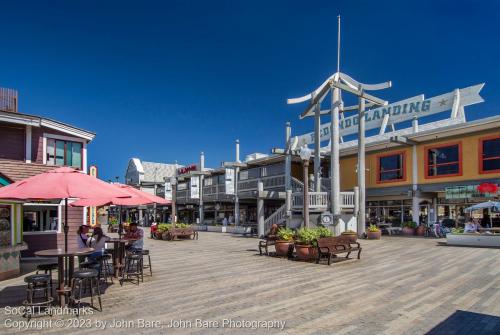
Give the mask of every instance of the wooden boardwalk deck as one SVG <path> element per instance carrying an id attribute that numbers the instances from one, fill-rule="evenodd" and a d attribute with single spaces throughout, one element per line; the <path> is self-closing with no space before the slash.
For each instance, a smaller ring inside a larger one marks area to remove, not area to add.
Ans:
<path id="1" fill-rule="evenodd" d="M 380 241 L 361 241 L 363 248 L 362 259 L 345 261 L 328 266 L 305 263 L 257 255 L 257 239 L 214 233 L 200 233 L 199 241 L 159 241 L 147 239 L 144 245 L 151 250 L 153 265 L 153 277 L 146 277 L 139 287 L 129 283 L 122 287 L 116 284 L 109 287 L 103 297 L 103 312 L 91 316 L 92 321 L 99 320 L 109 322 L 105 334 L 219 334 L 223 333 L 246 334 L 424 334 L 444 322 L 449 322 L 448 330 L 457 327 L 465 334 L 477 334 L 500 330 L 500 249 L 466 248 L 439 246 L 438 240 L 417 238 L 385 237 Z M 9 334 L 15 331 L 5 328 L 5 320 L 25 320 L 21 317 L 5 315 L 5 306 L 18 306 L 24 295 L 23 277 L 0 282 L 0 333 Z M 286 322 L 284 331 L 242 328 L 199 328 L 196 319 L 207 321 L 212 320 L 220 322 L 225 319 L 257 321 L 277 320 Z M 134 320 L 139 319 L 160 320 L 164 329 L 152 328 L 109 328 L 113 320 Z M 43 333 L 66 334 L 69 330 L 53 327 L 44 329 Z M 185 328 L 168 328 L 171 320 L 183 320 Z M 94 333 L 96 328 L 71 329 L 71 333 Z M 473 312 L 463 325 L 458 311 Z M 20 332 L 33 333 L 32 328 Z"/>

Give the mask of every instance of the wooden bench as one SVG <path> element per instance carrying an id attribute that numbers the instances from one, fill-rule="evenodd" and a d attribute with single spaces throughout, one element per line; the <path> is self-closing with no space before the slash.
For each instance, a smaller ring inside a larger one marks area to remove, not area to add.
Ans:
<path id="1" fill-rule="evenodd" d="M 261 240 L 258 245 L 259 249 L 259 254 L 261 255 L 263 254 L 262 249 L 265 249 L 265 254 L 269 256 L 269 252 L 268 250 L 269 246 L 274 246 L 278 238 L 277 234 L 279 227 L 277 224 L 273 224 L 270 229 L 269 233 L 266 235 L 265 240 Z"/>
<path id="2" fill-rule="evenodd" d="M 170 228 L 167 233 L 167 238 L 168 240 L 172 240 L 176 238 L 177 237 L 186 237 L 198 240 L 198 232 L 192 228 Z"/>
<path id="3" fill-rule="evenodd" d="M 359 260 L 362 248 L 358 242 L 351 242 L 347 236 L 338 236 L 336 237 L 327 237 L 318 239 L 317 243 L 317 247 L 318 253 L 316 262 L 318 265 L 322 257 L 328 257 L 328 265 L 330 265 L 332 257 L 336 257 L 337 254 L 347 253 L 346 258 L 349 258 L 350 252 L 358 251 L 357 257 Z"/>

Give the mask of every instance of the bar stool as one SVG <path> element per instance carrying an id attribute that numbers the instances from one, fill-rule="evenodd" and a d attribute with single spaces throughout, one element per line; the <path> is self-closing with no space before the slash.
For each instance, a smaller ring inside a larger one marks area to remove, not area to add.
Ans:
<path id="1" fill-rule="evenodd" d="M 137 285 L 139 285 L 140 281 L 143 281 L 143 265 L 142 267 L 143 262 L 142 253 L 130 253 L 125 256 L 125 263 L 124 268 L 122 272 L 122 277 L 120 280 L 120 285 L 123 286 L 123 282 L 132 278 L 130 277 L 136 277 L 137 281 Z"/>
<path id="2" fill-rule="evenodd" d="M 150 276 L 152 276 L 152 267 L 151 262 L 150 253 L 148 249 L 142 249 L 143 262 L 142 263 L 143 269 L 149 268 L 150 272 Z M 144 256 L 147 256 L 148 258 L 148 263 L 146 266 L 144 263 Z"/>
<path id="3" fill-rule="evenodd" d="M 105 283 L 108 284 L 108 278 L 110 278 L 111 282 L 112 285 L 113 283 L 112 265 L 110 262 L 111 257 L 112 259 L 112 254 L 104 254 L 101 256 L 97 256 L 96 259 L 99 265 L 99 278 L 104 280 Z"/>
<path id="4" fill-rule="evenodd" d="M 51 291 L 52 293 L 53 287 L 52 272 L 53 270 L 57 270 L 58 266 L 58 263 L 43 263 L 45 264 L 41 264 L 37 265 L 37 269 L 36 274 L 39 274 L 40 271 L 44 271 L 44 274 L 48 274 L 50 277 L 50 283 L 49 283 Z"/>
<path id="5" fill-rule="evenodd" d="M 40 314 L 40 308 L 42 307 L 49 310 L 49 314 L 51 315 L 50 310 L 51 305 L 53 301 L 52 293 L 50 285 L 50 276 L 47 274 L 34 274 L 34 275 L 25 276 L 24 280 L 27 284 L 26 294 L 27 293 L 26 299 L 23 303 L 25 310 L 23 316 L 26 317 L 26 315 L 29 319 L 35 314 Z M 37 297 L 37 292 L 43 293 L 43 297 Z M 34 313 L 35 306 L 39 313 Z"/>
<path id="6" fill-rule="evenodd" d="M 78 303 L 78 316 L 81 305 L 82 291 L 87 282 L 90 284 L 90 290 L 91 304 L 90 302 L 91 307 L 95 308 L 93 302 L 94 285 L 94 281 L 96 282 L 96 286 L 98 299 L 99 303 L 99 311 L 103 312 L 102 311 L 102 304 L 101 300 L 99 280 L 98 275 L 98 270 L 94 269 L 81 269 L 83 270 L 78 270 L 73 273 L 72 283 L 71 300 L 73 304 Z M 76 292 L 78 292 L 78 300 L 76 297 Z"/>

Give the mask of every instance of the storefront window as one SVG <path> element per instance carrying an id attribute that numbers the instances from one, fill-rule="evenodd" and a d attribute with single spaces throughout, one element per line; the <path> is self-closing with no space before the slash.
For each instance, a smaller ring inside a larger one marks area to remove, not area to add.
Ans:
<path id="1" fill-rule="evenodd" d="M 57 231 L 58 229 L 58 211 L 56 206 L 38 206 L 24 205 L 23 228 L 23 232 L 34 232 Z"/>
<path id="2" fill-rule="evenodd" d="M 378 160 L 377 181 L 379 182 L 400 181 L 405 179 L 405 173 L 404 169 L 405 163 L 405 153 L 398 153 L 395 154 L 379 156 Z"/>
<path id="3" fill-rule="evenodd" d="M 11 206 L 9 205 L 0 205 L 0 246 L 2 247 L 11 245 Z"/>
<path id="4" fill-rule="evenodd" d="M 448 176 L 459 175 L 461 172 L 461 149 L 460 144 L 451 145 L 431 148 L 426 149 L 426 177 Z"/>
<path id="5" fill-rule="evenodd" d="M 82 143 L 59 140 L 48 138 L 47 143 L 46 149 L 47 155 L 46 161 L 48 165 L 67 166 L 82 169 Z"/>
<path id="6" fill-rule="evenodd" d="M 481 173 L 485 173 L 500 172 L 500 137 L 495 138 L 481 140 L 480 147 L 480 155 Z"/>

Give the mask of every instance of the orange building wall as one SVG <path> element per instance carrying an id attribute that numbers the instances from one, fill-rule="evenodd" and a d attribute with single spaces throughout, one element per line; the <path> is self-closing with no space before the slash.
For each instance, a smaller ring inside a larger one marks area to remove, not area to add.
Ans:
<path id="1" fill-rule="evenodd" d="M 449 182 L 494 178 L 500 178 L 500 173 L 485 173 L 481 174 L 479 169 L 479 148 L 480 138 L 493 136 L 495 135 L 500 136 L 500 132 L 498 132 L 467 135 L 466 137 L 449 139 L 431 142 L 424 145 L 419 145 L 417 155 L 419 164 L 418 175 L 418 183 L 423 184 Z M 434 145 L 439 145 L 449 143 L 455 143 L 457 142 L 461 143 L 462 149 L 462 176 L 425 178 L 425 147 L 431 147 Z"/>
<path id="2" fill-rule="evenodd" d="M 492 178 L 500 178 L 500 173 L 480 173 L 479 160 L 479 144 L 481 138 L 495 136 L 500 136 L 500 132 L 491 132 L 467 135 L 460 138 L 451 138 L 419 144 L 417 148 L 418 174 L 418 183 L 422 184 L 465 181 Z M 412 147 L 397 147 L 387 150 L 370 153 L 366 156 L 366 169 L 367 167 L 366 182 L 367 188 L 376 188 L 408 185 L 412 185 L 412 164 L 413 158 Z M 443 144 L 460 142 L 462 146 L 462 176 L 443 177 L 425 178 L 425 165 L 424 152 L 426 147 Z M 399 152 L 404 151 L 406 155 L 405 167 L 406 173 L 406 177 L 404 181 L 381 183 L 377 183 L 377 159 L 379 155 Z M 341 177 L 340 186 L 342 191 L 348 191 L 353 189 L 357 184 L 357 175 L 356 170 L 357 160 L 357 156 L 341 157 L 340 166 L 340 173 Z"/>

